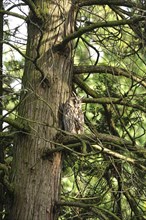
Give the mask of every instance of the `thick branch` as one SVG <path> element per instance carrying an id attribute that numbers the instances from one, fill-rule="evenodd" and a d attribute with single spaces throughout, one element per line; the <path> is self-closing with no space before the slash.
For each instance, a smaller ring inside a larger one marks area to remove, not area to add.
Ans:
<path id="1" fill-rule="evenodd" d="M 102 218 L 104 214 L 105 213 L 106 213 L 110 216 L 111 216 L 113 220 L 120 220 L 117 216 L 108 210 L 100 207 L 99 208 L 97 203 L 95 206 L 95 204 L 79 202 L 74 202 L 70 201 L 66 202 L 60 201 L 62 202 L 57 202 L 56 206 L 59 208 L 61 207 L 59 206 L 78 207 L 83 209 L 87 209 L 89 213 L 90 212 L 93 212 L 94 214 L 95 215 Z"/>
<path id="2" fill-rule="evenodd" d="M 73 79 L 75 83 L 89 95 L 95 98 L 98 98 L 98 94 L 92 89 L 83 81 L 81 77 L 75 75 Z"/>
<path id="3" fill-rule="evenodd" d="M 72 40 L 77 38 L 86 33 L 94 30 L 95 29 L 102 27 L 102 28 L 105 27 L 116 27 L 122 25 L 122 26 L 125 25 L 129 25 L 135 23 L 139 21 L 144 20 L 144 18 L 142 17 L 134 17 L 130 19 L 117 20 L 115 21 L 102 22 L 98 22 L 94 24 L 91 24 L 91 25 L 80 28 L 79 29 L 79 30 L 70 35 L 65 38 L 64 39 L 61 43 L 55 46 L 54 46 L 53 50 L 56 51 L 60 50 L 65 47 L 68 42 Z"/>
<path id="4" fill-rule="evenodd" d="M 131 151 L 139 152 L 139 153 L 143 150 L 137 145 L 133 145 L 133 143 L 122 138 L 112 135 L 101 133 L 96 132 L 96 135 L 78 135 L 80 138 L 87 142 L 90 142 L 90 144 L 96 144 L 102 142 L 104 144 L 108 144 L 106 143 L 116 146 L 127 147 L 125 148 Z M 66 145 L 77 143 L 79 141 L 76 137 L 68 135 L 69 136 L 64 137 L 63 144 Z M 118 148 L 119 150 L 119 147 Z"/>
<path id="5" fill-rule="evenodd" d="M 144 153 L 141 151 L 143 151 L 139 146 L 135 145 L 133 147 L 133 144 L 131 142 L 119 137 L 112 135 L 104 134 L 100 133 L 96 133 L 96 135 L 78 135 L 80 139 L 82 139 L 86 144 L 90 143 L 94 149 L 98 150 L 102 153 L 104 153 L 112 156 L 119 159 L 130 163 L 141 169 L 146 171 L 146 167 L 141 164 L 134 159 L 127 156 L 121 154 L 115 151 L 113 151 L 103 146 L 104 144 L 108 145 L 106 144 L 114 145 L 119 151 L 119 148 L 124 147 L 124 152 L 125 150 L 125 148 L 131 151 L 139 154 L 140 153 Z M 51 149 L 45 149 L 45 151 L 43 153 L 43 157 L 46 157 L 53 153 L 58 152 L 65 150 L 67 150 L 71 152 L 73 151 L 73 149 L 81 145 L 82 144 L 78 142 L 80 141 L 74 136 L 69 135 L 65 137 L 64 136 L 63 144 L 58 144 L 59 146 L 54 149 L 50 150 Z M 102 142 L 102 146 L 98 145 Z M 56 145 L 57 147 L 57 142 Z"/>
<path id="6" fill-rule="evenodd" d="M 79 8 L 80 7 L 86 6 L 99 5 L 110 5 L 108 6 L 113 5 L 118 6 L 133 7 L 137 7 L 139 6 L 135 3 L 130 1 L 124 0 L 125 1 L 121 0 L 116 1 L 118 0 L 77 0 Z"/>
<path id="7" fill-rule="evenodd" d="M 127 78 L 131 79 L 137 82 L 141 85 L 145 87 L 146 89 L 146 81 L 144 81 L 144 79 L 138 76 L 136 76 L 136 74 L 132 72 L 126 70 L 126 69 L 109 66 L 103 65 L 98 66 L 94 66 L 90 65 L 91 66 L 74 66 L 73 73 L 74 71 L 74 74 L 90 73 L 95 74 L 93 73 L 97 73 L 101 74 L 102 73 L 111 74 L 115 76 L 123 76 Z"/>
<path id="8" fill-rule="evenodd" d="M 123 99 L 121 98 L 123 97 L 119 98 L 107 97 L 104 97 L 100 98 L 83 98 L 82 101 L 84 103 L 91 103 L 106 104 L 116 104 L 120 105 L 134 108 L 146 113 L 146 108 L 140 105 L 134 104 L 129 103 L 129 100 Z"/>
<path id="9" fill-rule="evenodd" d="M 22 120 L 21 122 L 16 120 L 14 120 L 10 118 L 6 117 L 7 118 L 3 118 L 3 121 L 7 123 L 19 131 L 25 132 L 29 133 L 30 131 L 30 127 L 28 126 L 29 125 L 24 122 L 22 124 Z"/>
<path id="10" fill-rule="evenodd" d="M 141 169 L 146 171 L 146 167 L 141 164 L 134 159 L 123 155 L 119 153 L 116 152 L 104 147 L 102 147 L 98 145 L 93 145 L 92 147 L 100 151 L 102 151 L 102 153 L 105 153 L 119 159 L 130 163 Z"/>
<path id="11" fill-rule="evenodd" d="M 16 17 L 21 19 L 26 20 L 27 17 L 24 16 L 17 13 L 3 10 L 0 10 L 0 14 L 1 13 L 5 15 L 8 15 Z"/>
<path id="12" fill-rule="evenodd" d="M 84 82 L 81 78 L 82 77 L 76 76 L 74 76 L 74 82 L 89 95 L 93 97 L 93 99 L 88 98 L 84 98 L 82 101 L 85 103 L 91 103 L 108 104 L 114 104 L 123 105 L 129 107 L 135 108 L 140 110 L 146 113 L 146 108 L 140 105 L 133 104 L 129 103 L 129 100 L 125 100 L 121 97 L 117 98 L 109 97 L 99 97 L 99 95 Z"/>
<path id="13" fill-rule="evenodd" d="M 32 12 L 37 18 L 42 20 L 42 16 L 40 12 L 40 9 L 36 7 L 36 6 L 32 0 L 23 0 L 23 2 L 27 4 Z"/>

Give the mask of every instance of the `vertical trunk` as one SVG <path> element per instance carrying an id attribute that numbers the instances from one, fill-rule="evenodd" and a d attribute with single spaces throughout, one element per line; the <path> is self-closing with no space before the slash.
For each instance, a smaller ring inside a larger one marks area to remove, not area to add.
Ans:
<path id="1" fill-rule="evenodd" d="M 1 41 L 3 40 L 3 16 L 1 12 L 0 14 L 0 117 L 2 114 L 2 98 L 1 98 L 3 94 L 3 86 L 2 82 L 3 72 L 3 45 Z M 4 191 L 2 183 L 1 185 L 2 179 L 2 175 L 0 172 L 0 196 L 1 194 L 0 199 L 0 220 L 2 219 L 3 205 L 4 195 Z M 4 156 L 3 147 L 3 143 L 1 143 L 0 146 L 0 163 L 4 163 Z M 3 0 L 0 0 L 0 10 L 4 9 L 3 8 Z M 2 121 L 0 121 L 0 132 L 2 132 Z"/>
<path id="2" fill-rule="evenodd" d="M 61 128 L 59 119 L 60 109 L 62 105 L 68 97 L 71 89 L 72 71 L 72 63 L 71 44 L 69 45 L 62 51 L 54 53 L 52 49 L 53 45 L 60 42 L 65 33 L 69 34 L 71 31 L 73 26 L 73 7 L 70 1 L 64 0 L 65 1 L 56 0 L 55 2 L 46 0 L 47 1 L 36 1 L 35 3 L 37 7 L 41 9 L 45 19 L 43 25 L 39 25 L 36 19 L 31 14 L 28 26 L 28 33 L 27 56 L 31 58 L 34 61 L 26 60 L 26 62 L 23 79 L 23 85 L 22 89 L 25 89 L 25 93 L 21 98 L 19 113 L 19 120 L 26 120 L 31 128 L 31 132 L 28 134 L 19 133 L 16 138 L 14 152 L 12 182 L 14 185 L 14 197 L 9 219 L 18 220 L 52 220 L 56 218 L 55 205 L 59 198 L 59 192 L 61 168 L 61 153 L 56 153 L 46 158 L 42 158 L 42 152 L 46 149 L 50 149 L 55 148 L 55 144 L 57 137 L 58 128 Z"/>

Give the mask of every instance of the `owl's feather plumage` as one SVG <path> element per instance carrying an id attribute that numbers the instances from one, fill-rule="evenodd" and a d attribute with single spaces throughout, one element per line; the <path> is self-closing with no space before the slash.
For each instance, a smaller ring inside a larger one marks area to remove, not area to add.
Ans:
<path id="1" fill-rule="evenodd" d="M 69 98 L 64 105 L 63 114 L 63 119 L 64 127 L 65 131 L 72 133 L 80 134 L 84 132 L 84 117 L 81 106 L 82 104 L 80 99 L 75 95 Z"/>

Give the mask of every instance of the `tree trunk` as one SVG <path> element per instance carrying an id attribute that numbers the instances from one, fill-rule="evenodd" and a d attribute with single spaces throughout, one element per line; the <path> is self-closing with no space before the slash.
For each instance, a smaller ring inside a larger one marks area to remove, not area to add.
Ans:
<path id="1" fill-rule="evenodd" d="M 52 47 L 56 44 L 62 41 L 63 37 L 72 32 L 74 25 L 74 8 L 70 1 L 66 0 L 62 1 L 58 0 L 54 1 L 42 1 L 38 0 L 34 2 L 38 9 L 41 9 L 41 15 L 44 20 L 43 23 L 33 15 L 30 13 L 28 28 L 28 39 L 26 56 L 30 58 L 26 60 L 24 74 L 22 84 L 23 95 L 22 93 L 19 109 L 19 117 L 18 119 L 20 122 L 26 120 L 31 129 L 30 133 L 20 133 L 15 137 L 13 167 L 12 170 L 12 182 L 14 185 L 14 197 L 12 202 L 12 206 L 10 210 L 9 219 L 14 220 L 51 220 L 57 218 L 57 214 L 55 208 L 55 203 L 59 200 L 59 196 L 61 169 L 62 160 L 61 153 L 55 153 L 46 158 L 42 158 L 42 155 L 45 150 L 55 148 L 55 144 L 57 140 L 58 133 L 58 129 L 61 128 L 61 107 L 68 97 L 71 91 L 72 75 L 72 47 L 70 43 L 61 51 L 53 52 Z"/>

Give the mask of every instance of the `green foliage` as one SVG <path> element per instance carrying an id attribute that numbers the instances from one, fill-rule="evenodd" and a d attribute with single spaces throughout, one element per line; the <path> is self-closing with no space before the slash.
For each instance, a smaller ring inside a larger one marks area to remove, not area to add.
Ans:
<path id="1" fill-rule="evenodd" d="M 74 65 L 83 66 L 105 67 L 103 71 L 88 72 L 81 71 L 80 81 L 74 83 L 73 90 L 83 99 L 83 111 L 85 116 L 84 135 L 87 140 L 85 141 L 87 153 L 82 152 L 81 145 L 81 141 L 79 141 L 79 147 L 71 152 L 69 151 L 63 152 L 63 162 L 61 186 L 61 201 L 68 204 L 59 207 L 61 220 L 72 219 L 107 220 L 111 219 L 124 220 L 141 220 L 146 219 L 146 145 L 145 137 L 146 131 L 146 97 L 145 56 L 146 52 L 145 47 L 145 19 L 144 1 L 129 1 L 133 6 L 125 6 L 121 7 L 124 1 L 119 5 L 99 3 L 82 7 L 78 7 L 78 15 L 76 18 L 75 30 L 77 31 L 84 27 L 88 27 L 99 22 L 118 21 L 135 17 L 144 18 L 135 23 L 107 27 L 101 27 L 88 31 L 77 38 L 74 42 Z M 18 109 L 20 96 L 23 91 L 23 86 L 20 90 L 22 79 L 25 59 L 21 57 L 17 58 L 15 50 L 9 45 L 4 52 L 3 93 L 3 122 L 6 121 L 6 117 L 9 116 L 10 120 L 3 124 L 3 133 L 7 132 L 10 135 L 23 129 L 23 124 L 18 123 L 16 128 L 16 123 L 11 123 L 18 117 Z M 4 40 L 12 44 L 15 38 L 16 52 L 25 50 L 25 43 L 18 40 L 19 26 L 12 29 L 7 28 L 4 34 Z M 1 137 L 1 144 L 4 155 L 4 161 L 10 170 L 13 156 L 13 140 L 9 135 L 8 139 Z M 115 141 L 102 138 L 99 134 L 110 135 Z M 5 26 L 9 27 L 9 18 L 5 22 Z M 40 17 L 40 10 L 33 11 Z M 35 9 L 32 1 L 31 10 Z M 121 141 L 116 141 L 116 138 L 121 138 Z M 74 137 L 71 133 L 69 136 Z M 89 98 L 87 102 L 85 98 Z"/>
<path id="2" fill-rule="evenodd" d="M 135 158 L 140 163 L 145 164 L 144 148 L 146 130 L 145 103 L 145 91 L 146 85 L 142 85 L 141 82 L 145 82 L 145 60 L 143 54 L 145 50 L 141 42 L 143 39 L 137 36 L 135 29 L 135 24 L 129 25 L 97 29 L 92 32 L 84 34 L 77 42 L 75 54 L 75 65 L 104 65 L 108 70 L 108 66 L 113 67 L 113 74 L 107 74 L 106 71 L 86 74 L 83 71 L 82 79 L 89 87 L 97 93 L 97 99 L 97 103 L 88 103 L 84 104 L 85 117 L 89 120 L 85 128 L 86 135 L 91 133 L 95 135 L 97 132 L 119 136 L 133 143 L 133 149 L 128 149 L 127 146 L 115 146 L 111 143 L 102 143 L 99 139 L 95 144 L 105 147 L 128 157 Z M 145 200 L 146 202 L 145 189 L 145 176 L 144 171 L 118 158 L 107 155 L 96 151 L 93 145 L 89 143 L 88 150 L 89 155 L 82 157 L 75 155 L 65 155 L 64 168 L 62 183 L 62 199 L 65 201 L 79 202 L 83 204 L 88 204 L 90 208 L 82 208 L 81 204 L 77 207 L 67 207 L 62 210 L 60 219 L 117 219 L 110 216 L 110 212 L 114 213 L 118 219 L 125 219 L 129 220 L 136 219 L 145 219 L 146 215 Z M 127 16 L 133 16 L 132 8 L 120 8 L 104 6 L 86 7 L 86 10 L 80 10 L 78 17 L 77 28 L 82 27 L 101 21 L 107 21 L 118 20 Z M 114 71 L 115 68 L 123 68 L 128 73 L 127 77 L 120 75 L 116 75 Z M 92 98 L 84 89 L 80 89 L 79 83 L 77 89 L 80 96 Z M 136 25 L 143 37 L 144 29 L 142 25 L 138 23 Z M 135 152 L 134 147 L 135 144 L 140 144 L 141 152 Z M 105 101 L 102 105 L 98 100 L 105 97 Z M 91 209 L 92 205 L 97 210 L 98 214 Z M 114 103 L 112 98 L 117 98 L 118 102 Z M 110 103 L 106 102 L 107 98 L 111 99 Z M 105 208 L 108 214 L 103 211 Z M 100 208 L 104 209 L 99 212 Z"/>

